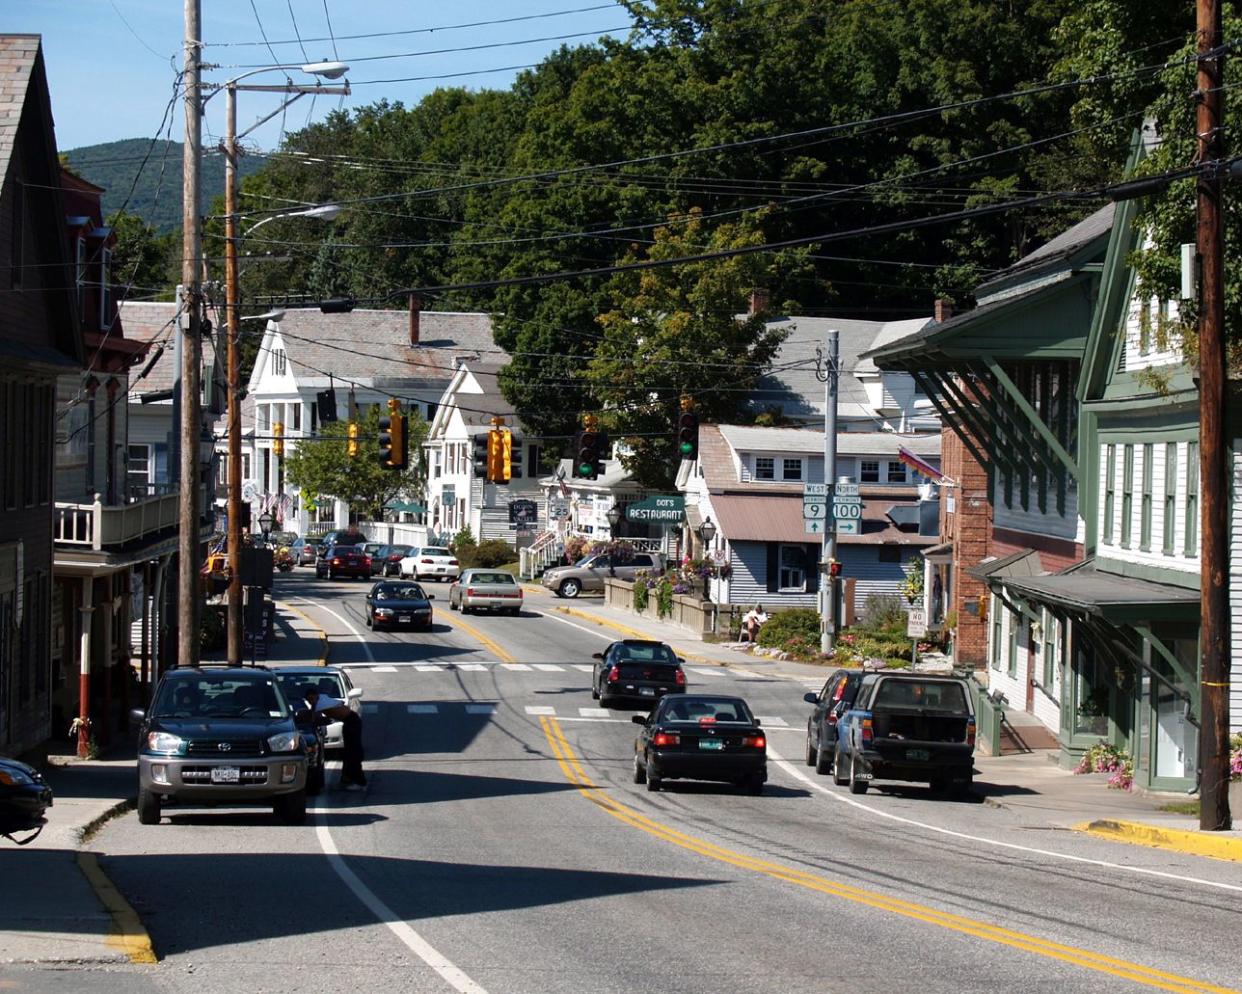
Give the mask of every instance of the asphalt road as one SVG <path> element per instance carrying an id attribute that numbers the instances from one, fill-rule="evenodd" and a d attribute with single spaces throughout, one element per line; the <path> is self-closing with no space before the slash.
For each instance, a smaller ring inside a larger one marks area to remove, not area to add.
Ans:
<path id="1" fill-rule="evenodd" d="M 532 595 L 521 619 L 448 613 L 445 587 L 436 585 L 436 623 L 432 633 L 369 633 L 362 623 L 363 582 L 316 582 L 304 569 L 279 579 L 278 597 L 288 598 L 333 635 L 332 657 L 364 690 L 367 793 L 326 792 L 306 827 L 278 826 L 267 810 L 215 809 L 171 814 L 160 827 L 140 827 L 133 814 L 110 824 L 95 841 L 105 869 L 144 918 L 162 962 L 84 978 L 76 989 L 175 992 L 333 990 L 463 991 L 514 994 L 607 994 L 640 990 L 700 994 L 732 990 L 818 994 L 828 991 L 1200 991 L 1242 988 L 1242 965 L 1231 940 L 1241 924 L 1242 867 L 1055 832 L 979 802 L 942 800 L 915 786 L 855 798 L 801 764 L 807 686 L 767 676 L 688 665 L 691 687 L 740 694 L 763 719 L 772 748 L 767 790 L 757 798 L 723 786 L 675 783 L 655 795 L 631 782 L 632 726 L 629 713 L 604 711 L 589 697 L 589 658 L 613 637 L 605 630 L 547 611 L 551 599 Z"/>

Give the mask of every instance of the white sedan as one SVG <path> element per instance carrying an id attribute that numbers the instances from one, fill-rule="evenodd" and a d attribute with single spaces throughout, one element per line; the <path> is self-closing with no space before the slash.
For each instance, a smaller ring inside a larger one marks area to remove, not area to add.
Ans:
<path id="1" fill-rule="evenodd" d="M 419 580 L 454 580 L 461 574 L 458 560 L 447 547 L 431 546 L 411 547 L 408 555 L 401 560 L 398 574 L 403 578 Z"/>

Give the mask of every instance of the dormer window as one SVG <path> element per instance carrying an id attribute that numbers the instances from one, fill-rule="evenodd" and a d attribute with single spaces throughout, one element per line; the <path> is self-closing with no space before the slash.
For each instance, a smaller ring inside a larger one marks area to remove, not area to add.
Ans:
<path id="1" fill-rule="evenodd" d="M 282 349 L 275 349 L 272 354 L 273 356 L 273 371 L 275 375 L 282 376 L 286 374 L 287 368 L 287 359 L 286 352 Z"/>
<path id="2" fill-rule="evenodd" d="M 755 478 L 758 480 L 775 480 L 775 459 L 772 457 L 755 457 Z"/>

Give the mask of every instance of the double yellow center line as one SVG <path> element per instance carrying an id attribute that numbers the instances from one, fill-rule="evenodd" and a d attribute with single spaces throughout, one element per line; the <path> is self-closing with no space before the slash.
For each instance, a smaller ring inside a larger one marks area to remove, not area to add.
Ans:
<path id="1" fill-rule="evenodd" d="M 653 820 L 609 796 L 587 776 L 555 717 L 540 717 L 540 725 L 564 775 L 584 797 L 615 818 L 654 837 L 700 855 L 742 869 L 883 911 L 1127 980 L 1159 989 L 1187 994 L 1240 994 L 1234 989 L 1214 985 L 1024 933 L 896 898 L 876 891 L 851 886 L 828 877 L 737 852 L 687 834 Z"/>

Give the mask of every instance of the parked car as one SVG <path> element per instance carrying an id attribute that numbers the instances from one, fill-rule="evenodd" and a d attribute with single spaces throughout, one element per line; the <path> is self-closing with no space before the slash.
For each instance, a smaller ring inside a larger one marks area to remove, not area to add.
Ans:
<path id="1" fill-rule="evenodd" d="M 640 570 L 658 571 L 664 569 L 664 557 L 657 553 L 638 552 L 623 560 L 618 558 L 614 565 L 610 554 L 587 555 L 571 566 L 555 567 L 546 571 L 542 578 L 543 585 L 562 597 L 574 598 L 584 591 L 592 592 L 603 591 L 605 581 L 609 576 L 632 581 Z"/>
<path id="2" fill-rule="evenodd" d="M 290 544 L 289 550 L 295 565 L 314 565 L 317 557 L 317 545 L 312 541 L 299 537 Z"/>
<path id="3" fill-rule="evenodd" d="M 321 579 L 325 578 L 332 579 L 339 575 L 367 579 L 371 577 L 371 559 L 361 551 L 359 546 L 342 545 L 329 548 L 316 562 L 316 576 Z"/>
<path id="4" fill-rule="evenodd" d="M 477 610 L 484 609 L 516 615 L 521 613 L 524 597 L 521 586 L 512 574 L 495 569 L 472 568 L 463 572 L 458 580 L 454 581 L 449 590 L 449 610 L 459 609 L 465 614 Z"/>
<path id="5" fill-rule="evenodd" d="M 410 581 L 389 580 L 376 583 L 368 593 L 365 602 L 366 625 L 374 630 L 401 625 L 408 625 L 418 630 L 426 631 L 431 627 L 433 615 L 431 601 L 435 596 L 425 592 L 419 584 Z"/>
<path id="6" fill-rule="evenodd" d="M 366 542 L 361 545 L 362 552 L 369 557 L 371 561 L 371 577 L 381 569 L 382 564 L 378 557 L 381 550 L 387 547 L 384 544 L 375 542 Z"/>
<path id="7" fill-rule="evenodd" d="M 697 695 L 665 697 L 649 716 L 634 715 L 631 721 L 642 726 L 634 744 L 633 777 L 635 783 L 646 783 L 649 791 L 658 791 L 665 780 L 681 778 L 733 783 L 753 794 L 760 794 L 767 779 L 765 734 L 745 701 L 737 697 Z"/>
<path id="8" fill-rule="evenodd" d="M 656 641 L 628 639 L 614 642 L 601 653 L 594 653 L 592 697 L 599 701 L 601 707 L 610 707 L 620 702 L 650 705 L 666 694 L 684 694 L 687 685 L 681 659 L 666 644 Z"/>
<path id="9" fill-rule="evenodd" d="M 361 546 L 370 541 L 369 536 L 357 528 L 351 527 L 327 532 L 319 538 L 318 543 L 320 555 L 329 548 L 339 545 L 350 545 Z"/>
<path id="10" fill-rule="evenodd" d="M 411 546 L 400 544 L 394 544 L 380 547 L 377 557 L 373 557 L 373 565 L 377 558 L 380 564 L 379 572 L 381 576 L 399 575 L 401 560 L 410 554 Z"/>
<path id="11" fill-rule="evenodd" d="M 819 693 L 807 693 L 803 699 L 814 706 L 808 718 L 805 756 L 807 765 L 815 767 L 817 774 L 829 774 L 832 770 L 835 752 L 839 719 L 853 703 L 864 674 L 862 669 L 841 669 L 832 673 Z"/>
<path id="12" fill-rule="evenodd" d="M 409 553 L 400 561 L 399 574 L 402 578 L 447 580 L 456 579 L 460 573 L 459 562 L 449 548 L 440 546 L 410 547 Z"/>
<path id="13" fill-rule="evenodd" d="M 321 694 L 344 701 L 356 714 L 361 712 L 362 689 L 354 686 L 348 672 L 338 667 L 313 666 L 282 666 L 273 670 L 285 698 L 294 707 L 303 700 L 307 688 L 314 685 Z M 343 735 L 344 721 L 334 720 L 323 726 L 324 749 L 334 750 L 343 748 Z"/>
<path id="14" fill-rule="evenodd" d="M 317 718 L 308 708 L 294 708 L 283 694 L 272 671 L 262 666 L 244 667 L 181 667 L 168 670 L 158 682 L 150 710 L 130 712 L 138 728 L 138 813 L 141 824 L 152 825 L 160 822 L 162 802 L 169 799 L 182 803 L 270 803 L 279 819 L 291 824 L 305 821 L 307 795 L 322 789 L 324 781 L 324 748 Z"/>
<path id="15" fill-rule="evenodd" d="M 36 769 L 15 759 L 0 757 L 0 836 L 11 837 L 16 833 L 29 832 L 40 832 L 46 820 L 46 810 L 53 805 L 53 792 Z M 21 840 L 12 840 L 22 844 L 32 841 L 32 837 Z"/>
<path id="16" fill-rule="evenodd" d="M 969 687 L 963 679 L 916 674 L 867 673 L 861 681 L 853 706 L 839 718 L 833 778 L 838 785 L 848 784 L 852 793 L 863 794 L 874 779 L 929 783 L 935 790 L 966 790 L 972 782 L 976 724 Z"/>

